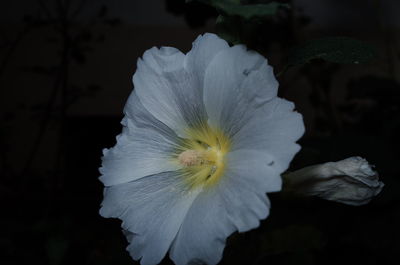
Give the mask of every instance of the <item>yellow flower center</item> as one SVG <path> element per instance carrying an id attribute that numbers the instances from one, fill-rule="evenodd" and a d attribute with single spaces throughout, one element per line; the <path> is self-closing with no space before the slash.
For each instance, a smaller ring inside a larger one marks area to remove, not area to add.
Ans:
<path id="1" fill-rule="evenodd" d="M 193 128 L 187 130 L 188 139 L 184 139 L 182 146 L 184 147 L 178 151 L 177 160 L 180 165 L 183 166 L 183 175 L 186 181 L 191 188 L 196 188 L 200 186 L 210 186 L 216 184 L 223 174 L 226 166 L 225 157 L 229 150 L 230 146 L 230 141 L 223 132 L 206 125 Z"/>

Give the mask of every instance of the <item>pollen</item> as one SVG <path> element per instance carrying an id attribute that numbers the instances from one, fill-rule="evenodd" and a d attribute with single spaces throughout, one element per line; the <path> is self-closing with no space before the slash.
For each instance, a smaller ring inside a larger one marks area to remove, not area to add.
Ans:
<path id="1" fill-rule="evenodd" d="M 187 150 L 178 155 L 178 159 L 179 161 L 182 165 L 187 167 L 192 166 L 198 166 L 203 164 L 206 162 L 204 152 L 196 150 Z"/>
<path id="2" fill-rule="evenodd" d="M 218 183 L 224 173 L 226 165 L 225 156 L 228 152 L 230 147 L 230 142 L 223 132 L 207 125 L 205 126 L 201 126 L 187 130 L 188 138 L 184 140 L 183 145 L 184 147 L 177 152 L 177 161 L 183 168 L 183 177 L 190 187 L 194 188 L 199 186 L 208 187 Z"/>

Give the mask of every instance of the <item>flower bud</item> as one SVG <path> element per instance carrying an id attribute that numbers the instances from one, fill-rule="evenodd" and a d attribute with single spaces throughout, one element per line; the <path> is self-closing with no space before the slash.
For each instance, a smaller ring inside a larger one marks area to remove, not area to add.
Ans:
<path id="1" fill-rule="evenodd" d="M 340 161 L 321 164 L 311 166 L 292 172 L 283 175 L 284 185 L 284 191 L 294 193 L 298 195 L 309 196 L 316 196 L 325 199 L 355 206 L 367 204 L 375 196 L 381 191 L 384 185 L 379 179 L 378 173 L 372 169 L 372 166 L 364 159 L 360 157 L 351 157 Z"/>

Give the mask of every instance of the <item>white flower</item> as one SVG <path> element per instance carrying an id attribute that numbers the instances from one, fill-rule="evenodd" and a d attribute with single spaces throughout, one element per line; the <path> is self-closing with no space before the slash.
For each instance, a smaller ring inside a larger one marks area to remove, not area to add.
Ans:
<path id="1" fill-rule="evenodd" d="M 304 132 L 302 116 L 295 111 L 292 103 L 277 97 L 278 84 L 266 59 L 256 52 L 248 51 L 244 45 L 230 46 L 214 34 L 205 34 L 196 39 L 190 52 L 186 55 L 171 47 L 152 48 L 144 53 L 143 58 L 138 60 L 137 70 L 133 77 L 134 89 L 125 106 L 122 132 L 117 138 L 117 143 L 113 148 L 104 150 L 100 179 L 106 187 L 100 212 L 102 216 L 122 219 L 122 227 L 130 243 L 127 249 L 135 260 L 141 259 L 141 264 L 158 264 L 168 251 L 171 259 L 178 265 L 196 261 L 212 264 L 218 263 L 222 257 L 226 238 L 235 231 L 243 232 L 258 227 L 260 219 L 265 219 L 269 213 L 270 203 L 265 193 L 280 191 L 282 182 L 280 174 L 287 169 L 290 162 L 300 147 L 295 142 Z"/>
<path id="2" fill-rule="evenodd" d="M 383 182 L 379 181 L 379 176 L 377 172 L 373 170 L 366 160 L 360 157 L 352 157 L 336 162 L 331 162 L 307 167 L 284 175 L 284 181 L 285 191 L 302 195 L 317 196 L 329 200 L 355 206 L 367 204 L 375 196 L 380 193 L 384 185 Z"/>

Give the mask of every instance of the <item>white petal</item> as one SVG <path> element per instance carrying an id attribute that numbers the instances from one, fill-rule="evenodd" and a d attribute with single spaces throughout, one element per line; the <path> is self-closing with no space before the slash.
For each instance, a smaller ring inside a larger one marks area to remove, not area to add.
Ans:
<path id="1" fill-rule="evenodd" d="M 282 180 L 280 175 L 280 171 L 275 164 L 274 157 L 268 153 L 257 150 L 248 150 L 240 149 L 227 154 L 226 160 L 228 173 L 227 174 L 232 178 L 237 176 L 238 180 L 234 179 L 234 181 L 241 181 L 250 186 L 253 186 L 253 191 L 263 193 L 280 191 L 282 187 Z"/>
<path id="2" fill-rule="evenodd" d="M 153 47 L 145 52 L 143 56 L 143 60 L 146 65 L 155 71 L 159 74 L 166 72 L 170 72 L 178 69 L 182 67 L 185 55 L 177 49 L 173 47 L 161 47 L 160 49 Z"/>
<path id="3" fill-rule="evenodd" d="M 227 182 L 220 191 L 224 200 L 229 218 L 239 232 L 244 232 L 255 228 L 259 226 L 259 221 L 266 218 L 269 214 L 270 203 L 265 193 L 261 187 L 256 187 L 254 183 L 250 183 L 246 178 L 245 175 L 240 175 L 231 171 L 226 173 Z M 251 178 L 255 176 L 251 176 L 247 173 L 247 178 Z"/>
<path id="4" fill-rule="evenodd" d="M 210 123 L 215 126 L 222 126 L 225 131 L 232 135 L 248 118 L 246 114 L 263 102 L 275 96 L 276 96 L 277 84 L 272 75 L 271 77 L 271 70 L 268 66 L 265 58 L 256 52 L 246 50 L 246 47 L 242 45 L 237 45 L 228 49 L 224 49 L 215 56 L 209 65 L 206 70 L 204 84 L 204 102 Z M 236 129 L 231 128 L 236 127 Z"/>
<path id="5" fill-rule="evenodd" d="M 203 121 L 205 118 L 205 113 L 199 87 L 198 81 L 194 74 L 187 71 L 184 67 L 184 61 L 185 55 L 175 49 L 163 47 L 159 50 L 155 48 L 146 51 L 142 60 L 138 60 L 137 70 L 133 77 L 134 86 L 138 97 L 144 106 L 153 116 L 173 130 L 180 136 L 185 136 L 185 128 L 192 125 L 193 121 Z"/>
<path id="6" fill-rule="evenodd" d="M 134 127 L 136 128 L 126 128 L 121 135 L 117 136 L 117 144 L 112 148 L 108 149 L 104 149 L 103 154 L 100 180 L 107 186 L 115 185 L 128 182 L 147 176 L 163 172 L 176 170 L 180 168 L 176 163 L 170 162 L 177 144 L 155 130 L 144 128 Z"/>
<path id="7" fill-rule="evenodd" d="M 144 107 L 142 103 L 139 99 L 137 95 L 136 91 L 132 91 L 125 105 L 124 110 L 125 118 L 124 116 L 125 123 L 122 124 L 131 128 L 134 129 L 137 127 L 143 128 L 147 128 L 153 130 L 157 132 L 168 139 L 168 141 L 176 142 L 178 138 L 175 132 L 163 123 L 157 119 Z M 130 126 L 131 123 L 134 126 Z"/>
<path id="8" fill-rule="evenodd" d="M 249 102 L 256 106 L 259 106 L 272 99 L 277 96 L 278 84 L 273 72 L 273 68 L 269 65 L 266 58 L 261 65 L 257 70 L 249 70 L 247 74 L 248 76 L 244 80 L 242 84 L 240 89 L 245 92 L 244 94 L 247 98 Z"/>
<path id="9" fill-rule="evenodd" d="M 197 262 L 211 265 L 216 264 L 221 260 L 225 244 L 226 238 L 235 231 L 243 232 L 258 227 L 260 219 L 264 219 L 268 216 L 270 204 L 268 199 L 265 194 L 266 186 L 264 182 L 260 187 L 256 184 L 262 182 L 262 176 L 257 175 L 263 167 L 259 167 L 260 170 L 248 168 L 249 172 L 245 172 L 245 167 L 244 162 L 239 165 L 236 165 L 227 170 L 226 174 L 215 187 L 210 188 L 200 193 L 191 206 L 174 242 L 170 251 L 170 257 L 177 265 L 186 264 Z M 231 162 L 237 162 L 235 153 L 231 158 Z M 277 182 L 272 185 L 279 186 L 279 178 L 270 182 Z M 249 154 L 249 152 L 243 152 L 241 155 Z M 269 180 L 265 179 L 267 184 Z"/>
<path id="10" fill-rule="evenodd" d="M 176 172 L 167 172 L 161 174 L 152 176 L 131 182 L 106 188 L 101 210 L 100 214 L 105 217 L 114 217 L 123 220 L 122 226 L 124 230 L 128 231 L 127 236 L 130 243 L 127 249 L 135 260 L 141 259 L 141 264 L 157 264 L 163 259 L 177 233 L 182 222 L 191 204 L 198 193 L 197 191 L 187 192 L 182 185 L 182 177 Z"/>
<path id="11" fill-rule="evenodd" d="M 233 145 L 231 150 L 248 149 L 260 150 L 274 156 L 274 165 L 280 174 L 288 168 L 290 162 L 296 153 L 300 150 L 300 146 L 295 143 L 304 133 L 304 126 L 301 114 L 293 111 L 294 107 L 293 103 L 279 98 L 275 98 L 256 110 L 243 128 L 235 134 L 232 140 Z"/>
<path id="12" fill-rule="evenodd" d="M 228 43 L 214 34 L 208 33 L 203 34 L 205 35 L 201 35 L 193 42 L 191 51 L 188 52 L 185 59 L 185 67 L 190 71 L 194 72 L 202 85 L 204 79 L 205 71 L 211 61 L 217 53 L 225 49 L 228 49 L 229 47 Z M 203 88 L 201 84 L 201 91 Z"/>
<path id="13" fill-rule="evenodd" d="M 226 238 L 237 229 L 229 218 L 226 207 L 220 193 L 215 189 L 205 191 L 197 196 L 186 216 L 172 245 L 170 252 L 170 258 L 178 265 L 185 265 L 196 262 L 203 263 L 210 265 L 216 264 L 221 260 Z"/>

